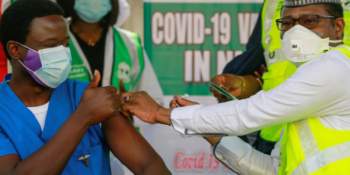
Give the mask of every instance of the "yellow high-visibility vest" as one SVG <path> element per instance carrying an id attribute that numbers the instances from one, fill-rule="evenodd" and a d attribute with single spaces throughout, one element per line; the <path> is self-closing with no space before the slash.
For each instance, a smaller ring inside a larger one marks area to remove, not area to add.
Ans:
<path id="1" fill-rule="evenodd" d="M 315 117 L 287 124 L 283 136 L 280 147 L 281 163 L 278 173 L 281 175 L 302 175 L 306 174 L 315 175 L 324 175 L 332 174 L 341 175 L 350 174 L 350 131 L 343 131 L 327 128 Z M 335 48 L 341 51 L 350 59 L 350 48 L 346 46 L 342 45 Z"/>
<path id="2" fill-rule="evenodd" d="M 267 71 L 263 74 L 262 78 L 264 81 L 263 85 L 262 90 L 267 91 L 276 87 L 283 83 L 290 76 L 295 72 L 297 68 L 291 63 L 287 60 L 282 50 L 282 46 L 280 40 L 280 31 L 277 27 L 276 20 L 280 18 L 281 11 L 284 0 L 266 0 L 263 6 L 262 13 L 262 45 L 265 51 L 264 53 L 265 59 L 267 66 Z M 269 142 L 278 142 L 280 139 L 280 134 L 282 130 L 285 125 L 284 124 L 280 125 L 274 126 L 260 130 L 260 137 Z"/>
<path id="3" fill-rule="evenodd" d="M 274 88 L 278 86 L 286 80 L 290 76 L 295 72 L 297 68 L 286 59 L 284 54 L 281 48 L 282 48 L 280 40 L 280 32 L 277 27 L 276 20 L 280 18 L 281 11 L 284 0 L 266 0 L 263 7 L 262 14 L 262 43 L 265 53 L 264 53 L 268 71 L 264 73 L 263 78 L 264 82 L 262 90 L 267 91 Z M 341 0 L 344 12 L 343 12 L 345 24 L 343 41 L 345 45 L 350 45 L 350 0 Z M 266 128 L 261 130 L 260 137 L 267 141 L 272 142 L 278 142 L 280 138 L 280 133 L 285 125 L 284 124 Z"/>
<path id="4" fill-rule="evenodd" d="M 350 174 L 350 131 L 343 131 L 327 128 L 315 117 L 287 124 L 285 128 L 283 137 L 280 145 L 281 165 L 279 168 L 279 174 L 283 175 L 343 175 Z M 335 48 L 341 51 L 350 59 L 350 48 L 343 45 Z"/>

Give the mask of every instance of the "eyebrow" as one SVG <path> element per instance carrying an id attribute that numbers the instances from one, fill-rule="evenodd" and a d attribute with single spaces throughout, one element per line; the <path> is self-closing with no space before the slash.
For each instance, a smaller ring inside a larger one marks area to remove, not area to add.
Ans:
<path id="1" fill-rule="evenodd" d="M 43 42 L 50 41 L 56 41 L 56 39 L 54 38 L 47 38 L 49 39 L 44 39 Z M 68 36 L 64 39 L 70 39 L 70 36 Z"/>
<path id="2" fill-rule="evenodd" d="M 309 13 L 304 13 L 303 15 L 302 13 L 300 17 L 311 15 L 317 15 L 319 14 Z M 292 18 L 292 15 L 287 15 L 289 16 L 282 17 L 285 18 Z"/>

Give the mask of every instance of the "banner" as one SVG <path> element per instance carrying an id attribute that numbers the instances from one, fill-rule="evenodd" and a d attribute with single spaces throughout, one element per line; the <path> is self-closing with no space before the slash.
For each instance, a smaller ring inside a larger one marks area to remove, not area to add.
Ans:
<path id="1" fill-rule="evenodd" d="M 233 58 L 243 52 L 256 23 L 263 0 L 144 0 L 144 28 L 145 48 L 156 72 L 165 95 L 183 94 L 186 93 L 197 96 L 206 96 L 212 94 L 208 91 L 210 78 L 221 73 L 225 65 Z"/>
<path id="2" fill-rule="evenodd" d="M 236 56 L 243 52 L 256 23 L 262 6 L 263 0 L 144 0 L 144 41 L 146 51 L 151 61 L 165 95 L 164 101 L 167 105 L 174 94 L 178 94 L 182 95 L 186 93 L 190 95 L 190 99 L 205 104 L 212 104 L 217 102 L 211 94 L 209 90 L 209 83 L 211 78 L 216 75 L 221 73 L 226 64 Z M 203 175 L 222 174 L 234 174 L 215 159 L 210 151 L 210 145 L 201 137 L 183 138 L 169 126 L 153 125 L 143 127 L 143 135 L 153 147 L 161 156 L 172 173 L 176 175 L 186 175 L 199 174 Z"/>

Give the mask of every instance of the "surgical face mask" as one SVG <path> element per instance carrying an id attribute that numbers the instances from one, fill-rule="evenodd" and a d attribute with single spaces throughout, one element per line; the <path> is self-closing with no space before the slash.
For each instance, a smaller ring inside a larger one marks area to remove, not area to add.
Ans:
<path id="1" fill-rule="evenodd" d="M 51 48 L 43 49 L 36 51 L 24 45 L 17 42 L 19 44 L 24 47 L 28 49 L 28 51 L 25 60 L 22 62 L 20 59 L 19 61 L 28 71 L 31 76 L 40 84 L 46 87 L 55 88 L 67 79 L 68 76 L 71 69 L 71 64 L 72 60 L 70 50 L 68 47 L 63 47 L 63 45 L 57 47 Z"/>
<path id="2" fill-rule="evenodd" d="M 296 25 L 292 28 L 283 34 L 283 39 L 281 39 L 282 49 L 287 59 L 295 65 L 298 66 L 310 60 L 320 54 L 330 49 L 329 43 L 341 43 L 343 40 L 329 40 L 329 38 L 322 38 L 318 35 L 324 35 L 321 33 L 316 33 L 300 25 Z"/>
<path id="3" fill-rule="evenodd" d="M 111 11 L 112 7 L 110 0 L 75 0 L 75 3 L 74 8 L 76 11 L 78 16 L 84 21 L 88 23 L 94 23 L 98 22 Z"/>

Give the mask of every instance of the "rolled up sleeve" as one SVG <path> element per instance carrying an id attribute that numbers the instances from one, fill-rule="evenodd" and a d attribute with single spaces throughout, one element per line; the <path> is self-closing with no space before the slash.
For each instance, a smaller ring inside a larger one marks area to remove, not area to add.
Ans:
<path id="1" fill-rule="evenodd" d="M 18 154 L 14 146 L 11 141 L 6 134 L 6 132 L 5 134 L 3 130 L 0 126 L 0 146 L 1 144 L 0 149 L 0 157 L 11 154 Z"/>

